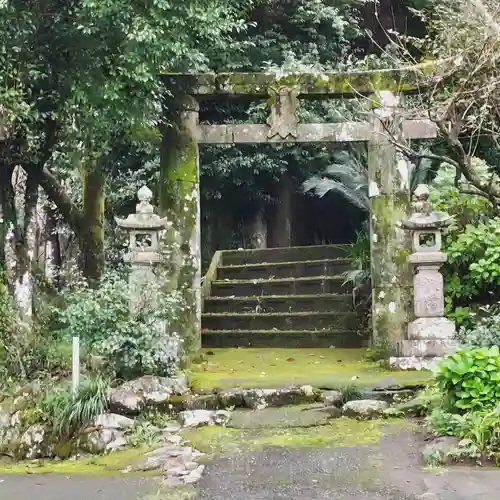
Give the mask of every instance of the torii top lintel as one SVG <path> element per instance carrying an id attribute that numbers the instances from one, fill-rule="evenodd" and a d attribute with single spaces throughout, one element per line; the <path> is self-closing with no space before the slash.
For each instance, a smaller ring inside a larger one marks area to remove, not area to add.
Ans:
<path id="1" fill-rule="evenodd" d="M 422 78 L 428 72 L 429 64 L 422 64 L 396 70 L 376 70 L 363 72 L 297 73 L 229 73 L 163 74 L 165 83 L 183 88 L 186 92 L 196 96 L 243 95 L 264 98 L 268 97 L 270 88 L 276 90 L 283 87 L 297 89 L 298 96 L 304 98 L 337 97 L 335 96 L 350 97 L 372 94 L 378 91 L 390 91 L 396 93 L 414 92 L 421 87 Z"/>

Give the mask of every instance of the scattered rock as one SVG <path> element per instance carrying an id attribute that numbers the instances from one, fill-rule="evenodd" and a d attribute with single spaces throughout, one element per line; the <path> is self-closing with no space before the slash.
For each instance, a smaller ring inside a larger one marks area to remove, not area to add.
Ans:
<path id="1" fill-rule="evenodd" d="M 189 396 L 178 402 L 177 403 L 172 401 L 173 407 L 181 410 L 187 410 L 206 409 L 215 410 L 219 408 L 220 406 L 219 398 L 217 394 L 205 394 L 203 395 L 195 395 Z"/>
<path id="2" fill-rule="evenodd" d="M 106 451 L 108 445 L 121 437 L 120 433 L 114 429 L 104 429 L 92 432 L 81 437 L 80 448 L 84 452 L 92 454 L 100 454 Z"/>
<path id="3" fill-rule="evenodd" d="M 320 396 L 321 401 L 326 405 L 329 406 L 341 406 L 343 397 L 341 391 L 331 390 L 329 391 L 323 391 Z"/>
<path id="4" fill-rule="evenodd" d="M 459 438 L 446 436 L 447 437 L 439 437 L 426 444 L 422 451 L 422 456 L 425 463 L 429 465 L 447 465 L 454 462 L 454 454 L 459 447 L 460 440 Z"/>
<path id="5" fill-rule="evenodd" d="M 189 392 L 186 376 L 182 375 L 175 377 L 170 377 L 144 376 L 132 381 L 126 382 L 121 386 L 110 391 L 109 400 L 111 410 L 118 413 L 122 413 L 126 415 L 135 415 L 148 406 L 156 406 L 164 404 L 168 402 L 172 395 L 182 396 Z"/>
<path id="6" fill-rule="evenodd" d="M 239 408 L 244 406 L 245 404 L 242 390 L 234 389 L 230 390 L 226 390 L 219 393 L 219 404 L 221 408 L 234 407 Z"/>
<path id="7" fill-rule="evenodd" d="M 336 406 L 326 406 L 321 409 L 321 411 L 327 414 L 329 418 L 340 418 L 342 415 L 342 410 Z"/>
<path id="8" fill-rule="evenodd" d="M 184 427 L 196 427 L 206 425 L 218 425 L 225 426 L 231 417 L 230 411 L 220 410 L 215 411 L 211 410 L 187 410 L 180 413 L 178 417 L 180 424 Z"/>
<path id="9" fill-rule="evenodd" d="M 119 436 L 105 446 L 106 451 L 115 451 L 127 447 L 128 443 L 126 439 L 122 436 Z"/>
<path id="10" fill-rule="evenodd" d="M 383 413 L 389 406 L 387 402 L 378 400 L 358 400 L 347 402 L 342 408 L 342 413 L 344 416 L 362 419 L 366 419 L 375 418 L 381 416 Z"/>
<path id="11" fill-rule="evenodd" d="M 136 422 L 132 419 L 122 415 L 111 413 L 106 413 L 98 416 L 95 421 L 94 425 L 98 427 L 102 427 L 108 429 L 128 429 L 134 426 Z"/>
<path id="12" fill-rule="evenodd" d="M 136 393 L 122 386 L 111 390 L 109 396 L 109 404 L 111 411 L 127 415 L 138 415 L 145 407 L 145 396 L 141 393 Z"/>
<path id="13" fill-rule="evenodd" d="M 318 399 L 319 394 L 310 386 L 304 386 L 302 387 L 296 387 L 281 389 L 256 389 L 243 391 L 243 398 L 245 406 L 255 410 L 262 409 L 269 406 L 272 407 L 312 403 Z"/>
<path id="14" fill-rule="evenodd" d="M 19 443 L 19 451 L 23 458 L 30 460 L 41 458 L 47 455 L 47 444 L 45 443 L 46 433 L 45 427 L 41 424 L 35 424 L 28 427 L 26 431 L 21 435 Z"/>
<path id="15" fill-rule="evenodd" d="M 423 404 L 423 400 L 422 396 L 417 396 L 409 401 L 398 403 L 394 408 L 399 411 L 402 415 L 409 417 L 417 417 L 422 416 L 425 412 L 425 408 Z"/>

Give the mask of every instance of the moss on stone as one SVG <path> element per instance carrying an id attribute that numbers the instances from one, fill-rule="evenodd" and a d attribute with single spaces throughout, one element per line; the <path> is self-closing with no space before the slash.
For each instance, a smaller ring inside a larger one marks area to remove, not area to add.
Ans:
<path id="1" fill-rule="evenodd" d="M 389 90 L 393 92 L 405 92 L 415 90 L 421 85 L 420 78 L 429 65 L 417 65 L 399 70 L 391 70 L 387 69 L 345 73 L 292 73 L 280 76 L 270 73 L 225 73 L 215 74 L 211 73 L 194 75 L 168 74 L 164 76 L 170 85 L 179 86 L 190 89 L 194 94 L 206 95 L 229 94 L 268 97 L 269 88 L 290 87 L 300 87 L 303 97 L 314 96 L 334 96 L 368 94 L 381 90 Z"/>
<path id="2" fill-rule="evenodd" d="M 209 391 L 239 387 L 248 388 L 277 388 L 298 385 L 311 385 L 317 388 L 334 389 L 342 387 L 351 381 L 353 377 L 357 377 L 356 382 L 360 387 L 368 389 L 378 386 L 400 385 L 409 386 L 424 384 L 430 377 L 430 372 L 401 372 L 382 369 L 379 364 L 366 361 L 364 357 L 367 351 L 363 349 L 303 349 L 236 348 L 205 350 L 207 361 L 198 365 L 191 365 L 189 372 L 191 386 L 198 391 Z"/>
<path id="3" fill-rule="evenodd" d="M 264 429 L 256 431 L 216 427 L 204 427 L 192 430 L 187 430 L 182 432 L 183 437 L 191 442 L 194 448 L 208 454 L 232 454 L 249 449 L 254 450 L 269 446 L 299 448 L 308 447 L 322 448 L 364 446 L 376 444 L 382 436 L 400 431 L 404 428 L 408 427 L 408 423 L 400 419 L 363 421 L 342 418 L 331 421 L 327 425 L 305 428 L 284 428 Z"/>
<path id="4" fill-rule="evenodd" d="M 133 465 L 141 460 L 145 453 L 150 450 L 146 448 L 133 448 L 122 451 L 118 451 L 102 456 L 96 456 L 89 458 L 78 460 L 47 460 L 25 461 L 13 463 L 0 463 L 0 474 L 27 474 L 25 473 L 38 474 L 91 475 L 117 475 L 128 466 Z M 156 471 L 148 474 L 155 475 Z M 146 474 L 141 471 L 141 475 Z"/>

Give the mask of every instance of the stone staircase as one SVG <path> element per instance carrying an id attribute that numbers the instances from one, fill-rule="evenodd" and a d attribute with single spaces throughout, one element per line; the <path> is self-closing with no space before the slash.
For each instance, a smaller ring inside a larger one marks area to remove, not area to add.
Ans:
<path id="1" fill-rule="evenodd" d="M 353 309 L 352 290 L 343 286 L 342 273 L 349 268 L 346 246 L 324 246 L 294 247 L 271 249 L 226 251 L 216 252 L 203 282 L 203 294 L 202 337 L 203 347 L 215 348 L 220 347 L 361 347 L 366 345 L 366 339 L 358 333 L 360 319 Z"/>

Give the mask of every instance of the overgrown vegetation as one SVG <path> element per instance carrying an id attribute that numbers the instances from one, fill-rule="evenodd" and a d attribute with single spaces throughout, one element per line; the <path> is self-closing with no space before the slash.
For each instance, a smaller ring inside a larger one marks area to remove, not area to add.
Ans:
<path id="1" fill-rule="evenodd" d="M 435 384 L 428 402 L 429 415 L 427 421 L 430 430 L 436 435 L 457 437 L 461 440 L 453 455 L 456 460 L 471 459 L 500 461 L 500 350 L 498 346 L 488 348 L 466 348 L 446 357 L 435 370 Z"/>

